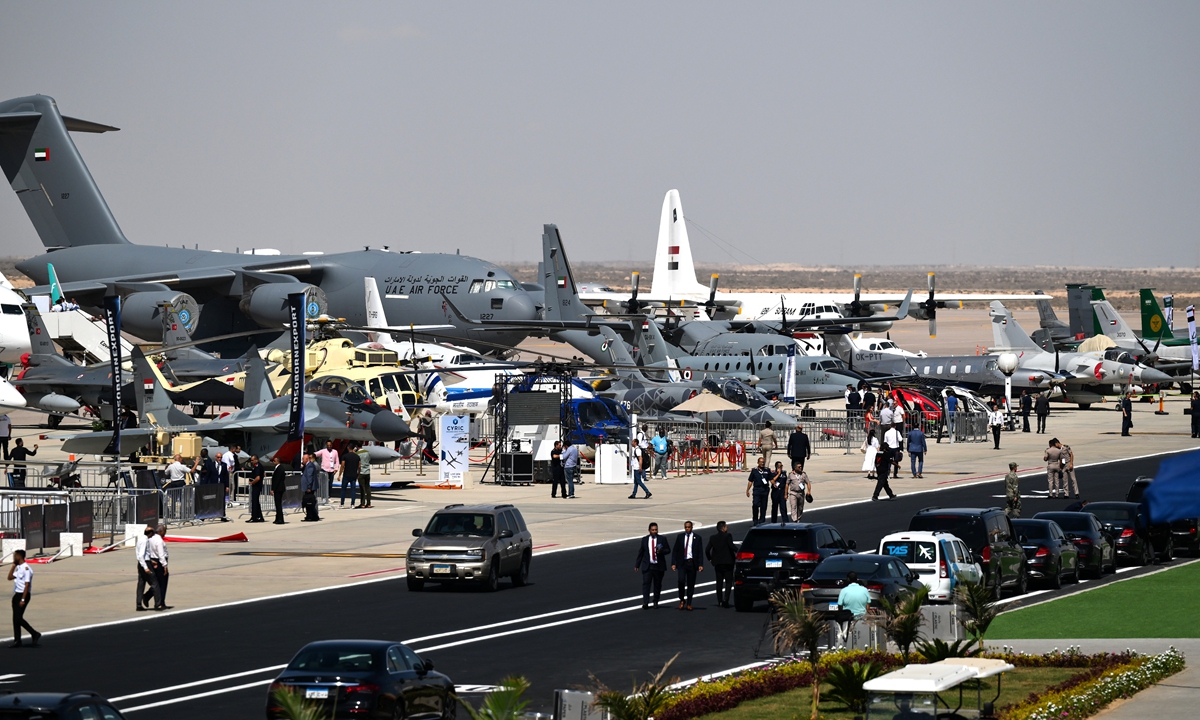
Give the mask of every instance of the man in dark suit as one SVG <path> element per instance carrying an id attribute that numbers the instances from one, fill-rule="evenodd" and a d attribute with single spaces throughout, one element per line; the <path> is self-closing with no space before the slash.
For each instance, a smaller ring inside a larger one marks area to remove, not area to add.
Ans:
<path id="1" fill-rule="evenodd" d="M 1048 392 L 1043 392 L 1038 394 L 1034 402 L 1034 410 L 1037 420 L 1036 429 L 1037 434 L 1043 434 L 1046 430 L 1046 420 L 1050 412 L 1050 408 Z"/>
<path id="2" fill-rule="evenodd" d="M 285 524 L 283 509 L 283 498 L 286 488 L 287 469 L 282 462 L 278 462 L 272 472 L 271 481 L 271 490 L 274 503 L 276 518 L 274 524 Z"/>
<path id="3" fill-rule="evenodd" d="M 703 571 L 704 551 L 702 538 L 693 532 L 693 524 L 690 520 L 684 523 L 684 532 L 677 537 L 672 554 L 675 560 L 671 567 L 678 573 L 679 609 L 691 611 L 697 574 Z"/>
<path id="4" fill-rule="evenodd" d="M 1132 418 L 1132 412 L 1133 402 L 1132 404 L 1133 393 L 1129 392 L 1120 400 L 1120 406 L 1122 417 L 1121 436 L 1130 436 L 1130 431 L 1133 425 Z"/>
<path id="5" fill-rule="evenodd" d="M 1029 419 L 1033 404 L 1033 400 L 1028 390 L 1023 390 L 1020 399 L 1020 414 L 1023 420 L 1023 427 L 1022 432 L 1031 433 Z"/>
<path id="6" fill-rule="evenodd" d="M 718 532 L 713 535 L 707 543 L 706 556 L 711 562 L 716 575 L 716 592 L 719 607 L 730 608 L 729 600 L 732 590 L 734 569 L 736 558 L 736 550 L 732 534 L 728 532 L 726 521 L 719 521 L 716 526 Z"/>
<path id="7" fill-rule="evenodd" d="M 804 431 L 802 425 L 797 425 L 795 429 L 791 434 L 788 441 L 787 450 L 787 454 L 793 467 L 799 461 L 802 471 L 806 462 L 811 456 L 811 444 L 807 435 Z"/>
<path id="8" fill-rule="evenodd" d="M 647 609 L 651 601 L 650 593 L 653 586 L 653 603 L 656 608 L 661 594 L 663 578 L 667 564 L 667 557 L 671 552 L 669 544 L 659 536 L 657 523 L 650 523 L 648 527 L 648 535 L 641 539 L 634 570 L 642 572 L 643 602 L 643 609 Z"/>

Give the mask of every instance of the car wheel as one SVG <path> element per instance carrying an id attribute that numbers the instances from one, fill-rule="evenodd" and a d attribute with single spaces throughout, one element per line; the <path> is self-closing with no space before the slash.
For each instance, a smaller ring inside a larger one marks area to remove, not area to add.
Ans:
<path id="1" fill-rule="evenodd" d="M 1169 538 L 1162 554 L 1162 561 L 1167 562 L 1172 561 L 1175 557 L 1174 538 Z"/>
<path id="2" fill-rule="evenodd" d="M 735 611 L 740 612 L 749 612 L 753 607 L 753 600 L 742 596 L 735 592 L 734 595 L 734 603 Z"/>
<path id="3" fill-rule="evenodd" d="M 1061 559 L 1053 576 L 1050 581 L 1050 587 L 1053 589 L 1061 589 L 1063 584 L 1062 581 L 1062 570 Z"/>
<path id="4" fill-rule="evenodd" d="M 1082 410 L 1086 410 L 1090 408 L 1091 404 L 1089 403 L 1078 403 L 1078 408 Z"/>
<path id="5" fill-rule="evenodd" d="M 1024 567 L 1022 566 L 1019 571 L 1017 583 L 1013 590 L 1013 596 L 1020 596 L 1026 594 L 1028 590 L 1028 578 Z"/>
<path id="6" fill-rule="evenodd" d="M 453 688 L 451 688 L 443 698 L 443 707 L 442 720 L 456 720 L 457 706 L 455 697 L 453 694 Z"/>
<path id="7" fill-rule="evenodd" d="M 483 589 L 488 592 L 493 592 L 498 589 L 499 581 L 499 570 L 498 561 L 494 559 L 490 564 L 488 574 L 483 585 Z"/>
<path id="8" fill-rule="evenodd" d="M 1151 564 L 1154 561 L 1155 557 L 1148 541 L 1144 541 L 1142 544 L 1142 553 L 1138 564 L 1143 566 Z"/>
<path id="9" fill-rule="evenodd" d="M 1074 584 L 1080 582 L 1080 575 L 1081 571 L 1080 569 L 1078 557 L 1076 557 L 1073 568 L 1073 572 L 1071 576 L 1070 582 Z"/>
<path id="10" fill-rule="evenodd" d="M 403 701 L 398 698 L 395 701 L 392 716 L 393 720 L 404 720 L 405 716 Z"/>
<path id="11" fill-rule="evenodd" d="M 511 578 L 514 586 L 519 587 L 527 585 L 528 581 L 530 565 L 530 556 L 527 552 L 522 558 L 518 571 Z"/>
<path id="12" fill-rule="evenodd" d="M 424 580 L 413 576 L 407 576 L 406 581 L 408 590 L 414 592 L 418 592 L 424 589 Z"/>

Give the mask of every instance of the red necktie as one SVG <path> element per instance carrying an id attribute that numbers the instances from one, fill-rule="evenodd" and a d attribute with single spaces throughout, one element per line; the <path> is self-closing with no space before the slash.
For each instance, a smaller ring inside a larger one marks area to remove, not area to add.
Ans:
<path id="1" fill-rule="evenodd" d="M 656 538 L 652 535 L 649 540 L 650 544 L 650 559 L 652 564 L 656 562 Z"/>

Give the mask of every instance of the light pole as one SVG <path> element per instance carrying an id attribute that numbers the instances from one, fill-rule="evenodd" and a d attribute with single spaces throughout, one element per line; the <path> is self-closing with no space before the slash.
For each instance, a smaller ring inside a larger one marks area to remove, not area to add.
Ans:
<path id="1" fill-rule="evenodd" d="M 1012 376 L 1018 368 L 1019 360 L 1017 355 L 1013 353 L 1002 353 L 997 360 L 997 367 L 1001 371 L 1005 378 L 1005 396 L 1006 412 L 1011 418 L 1011 406 Z"/>

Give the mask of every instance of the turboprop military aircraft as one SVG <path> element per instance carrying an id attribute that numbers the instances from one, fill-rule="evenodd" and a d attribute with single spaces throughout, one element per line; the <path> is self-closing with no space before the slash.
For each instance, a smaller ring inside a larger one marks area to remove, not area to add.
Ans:
<path id="1" fill-rule="evenodd" d="M 1167 333 L 1160 332 L 1158 337 L 1152 340 L 1137 336 L 1128 324 L 1107 300 L 1092 300 L 1092 305 L 1095 319 L 1104 336 L 1110 339 L 1120 348 L 1129 352 L 1136 360 L 1166 373 L 1182 385 L 1186 394 L 1196 381 L 1196 375 L 1193 371 L 1190 343 L 1168 343 Z M 1156 323 L 1153 314 L 1159 310 L 1151 289 L 1142 289 L 1142 308 L 1150 307 L 1151 321 L 1142 324 L 1152 326 Z M 1165 321 L 1160 318 L 1156 321 L 1160 328 L 1164 327 Z"/>
<path id="2" fill-rule="evenodd" d="M 63 292 L 88 307 L 98 307 L 104 294 L 115 292 L 123 297 L 123 329 L 146 339 L 155 339 L 161 327 L 158 311 L 161 302 L 180 304 L 190 297 L 203 308 L 193 337 L 205 338 L 264 327 L 281 329 L 288 319 L 287 295 L 304 291 L 309 320 L 328 314 L 356 325 L 366 324 L 360 278 L 371 275 L 382 278 L 384 306 L 390 316 L 421 324 L 444 324 L 453 319 L 441 297 L 451 297 L 466 315 L 485 320 L 533 320 L 539 315 L 534 299 L 506 271 L 491 263 L 467 256 L 372 249 L 323 255 L 286 256 L 258 249 L 236 254 L 163 246 L 135 245 L 125 237 L 67 132 L 109 132 L 118 128 L 62 116 L 53 98 L 41 94 L 0 102 L 0 165 L 47 249 L 53 252 L 20 262 L 17 269 L 42 285 L 28 290 L 31 295 L 50 293 L 48 263 L 53 262 Z M 513 346 L 529 334 L 520 328 L 498 334 L 462 326 L 461 340 L 487 336 Z M 228 340 L 213 348 L 235 355 L 245 350 L 246 340 Z"/>

